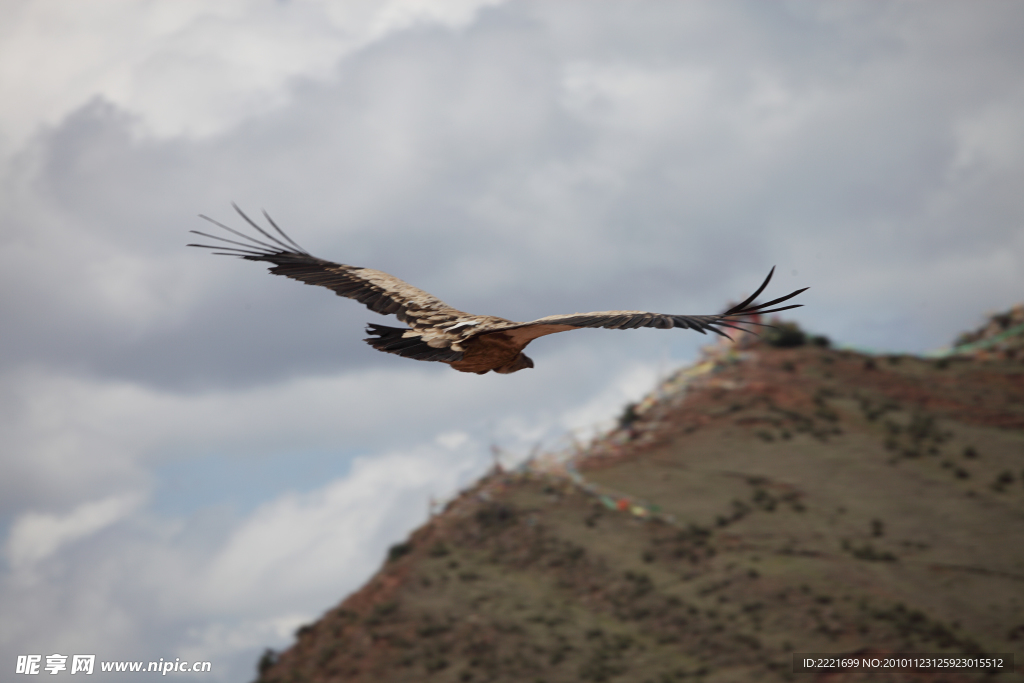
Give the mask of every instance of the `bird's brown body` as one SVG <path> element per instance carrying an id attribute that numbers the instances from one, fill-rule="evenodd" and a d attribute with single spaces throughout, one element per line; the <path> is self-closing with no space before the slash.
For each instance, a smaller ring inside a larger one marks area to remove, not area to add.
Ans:
<path id="1" fill-rule="evenodd" d="M 220 227 L 245 239 L 247 243 L 194 231 L 198 234 L 238 246 L 188 245 L 221 250 L 216 253 L 272 263 L 270 271 L 308 284 L 328 287 L 339 295 L 359 301 L 375 312 L 396 315 L 408 328 L 394 328 L 370 323 L 367 330 L 372 336 L 365 341 L 378 350 L 420 360 L 443 362 L 462 372 L 484 374 L 490 371 L 505 375 L 533 366 L 533 361 L 521 351 L 532 341 L 545 335 L 587 327 L 626 329 L 640 327 L 671 328 L 676 327 L 729 336 L 719 328 L 741 329 L 735 323 L 756 324 L 744 320 L 747 316 L 781 311 L 800 306 L 770 307 L 794 297 L 806 288 L 758 306 L 749 306 L 771 280 L 772 272 L 755 293 L 742 303 L 719 315 L 688 316 L 636 311 L 609 311 L 548 316 L 524 324 L 493 316 L 473 315 L 454 309 L 432 295 L 382 271 L 335 263 L 312 256 L 296 244 L 263 213 L 284 241 L 266 232 L 235 207 L 239 214 L 269 242 L 251 237 L 203 216 Z"/>
<path id="2" fill-rule="evenodd" d="M 460 371 L 482 374 L 491 370 L 500 374 L 509 374 L 525 367 L 533 367 L 532 361 L 522 353 L 522 346 L 516 344 L 510 336 L 501 332 L 471 338 L 461 345 L 464 349 L 462 359 L 450 363 L 451 367 Z"/>

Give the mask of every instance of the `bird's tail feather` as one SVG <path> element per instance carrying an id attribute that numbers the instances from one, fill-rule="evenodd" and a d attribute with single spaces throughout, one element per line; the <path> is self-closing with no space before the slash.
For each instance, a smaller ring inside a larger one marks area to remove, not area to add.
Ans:
<path id="1" fill-rule="evenodd" d="M 446 348 L 437 348 L 429 346 L 420 336 L 405 337 L 408 328 L 395 328 L 372 323 L 368 323 L 366 333 L 377 336 L 364 339 L 364 341 L 376 349 L 381 351 L 419 360 L 444 362 L 448 363 L 463 359 L 463 353 Z"/>

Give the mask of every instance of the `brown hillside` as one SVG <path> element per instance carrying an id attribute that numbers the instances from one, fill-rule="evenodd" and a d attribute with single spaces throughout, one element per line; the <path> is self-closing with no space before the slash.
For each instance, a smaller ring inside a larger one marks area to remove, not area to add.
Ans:
<path id="1" fill-rule="evenodd" d="M 393 549 L 389 560 L 366 586 L 299 633 L 295 644 L 278 657 L 268 652 L 261 664 L 263 683 L 350 681 L 523 682 L 598 681 L 628 682 L 829 680 L 964 681 L 990 679 L 984 673 L 793 674 L 793 652 L 1016 653 L 1018 672 L 1024 662 L 1024 365 L 1013 359 L 878 357 L 812 346 L 785 349 L 760 345 L 668 382 L 659 395 L 624 414 L 623 427 L 592 446 L 562 470 L 492 473 Z M 1021 673 L 1002 673 L 990 680 L 1024 681 Z"/>

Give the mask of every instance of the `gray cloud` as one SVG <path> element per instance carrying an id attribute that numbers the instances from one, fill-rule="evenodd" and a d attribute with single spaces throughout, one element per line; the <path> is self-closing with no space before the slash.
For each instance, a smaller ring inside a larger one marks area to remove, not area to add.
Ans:
<path id="1" fill-rule="evenodd" d="M 545 7 L 513 5 L 486 11 L 471 31 L 423 28 L 391 37 L 345 61 L 332 82 L 294 85 L 290 105 L 215 138 L 193 141 L 136 139 L 131 118 L 98 100 L 75 114 L 34 148 L 34 193 L 84 245 L 62 243 L 75 257 L 65 274 L 84 301 L 55 286 L 52 273 L 26 261 L 9 291 L 20 299 L 32 284 L 55 315 L 39 318 L 36 305 L 21 302 L 26 318 L 6 357 L 61 357 L 104 373 L 123 372 L 152 382 L 198 383 L 223 373 L 253 377 L 287 367 L 308 371 L 384 362 L 357 343 L 362 321 L 376 317 L 329 298 L 243 273 L 236 265 L 201 263 L 177 248 L 182 227 L 203 227 L 190 216 L 196 206 L 224 219 L 229 196 L 253 207 L 268 205 L 300 241 L 329 257 L 390 270 L 469 309 L 526 319 L 567 308 L 666 307 L 701 312 L 749 289 L 776 260 L 797 268 L 807 246 L 843 244 L 866 267 L 932 263 L 951 252 L 1002 249 L 1016 231 L 1020 205 L 1008 182 L 974 198 L 969 175 L 984 175 L 999 158 L 1019 173 L 1018 153 L 986 140 L 974 121 L 1018 111 L 1020 88 L 1006 92 L 1010 73 L 988 68 L 1003 61 L 967 45 L 955 45 L 979 70 L 929 68 L 943 44 L 918 37 L 921 24 L 982 23 L 973 12 L 945 20 L 906 14 L 905 6 L 849 18 L 771 11 L 737 20 L 736 11 L 704 10 L 710 17 L 661 5 L 659 23 L 682 31 L 677 43 L 621 54 L 603 41 L 609 25 L 567 49 L 547 27 Z M 137 300 L 112 301 L 97 270 L 131 272 Z M 689 42 L 703 18 L 739 35 L 698 49 Z M 813 290 L 845 289 L 837 277 L 860 278 L 848 269 L 826 268 L 833 276 Z M 1008 49 L 998 33 L 974 28 L 998 52 Z M 984 226 L 976 219 L 979 200 L 996 201 Z M 250 317 L 236 304 L 274 306 Z M 163 303 L 166 314 L 139 320 L 155 304 Z M 955 203 L 940 215 L 931 214 L 935 200 Z M 196 331 L 211 349 L 195 354 Z M 320 341 L 337 338 L 345 353 Z M 248 353 L 268 360 L 255 369 Z M 46 243 L 53 258 L 63 245 Z"/>

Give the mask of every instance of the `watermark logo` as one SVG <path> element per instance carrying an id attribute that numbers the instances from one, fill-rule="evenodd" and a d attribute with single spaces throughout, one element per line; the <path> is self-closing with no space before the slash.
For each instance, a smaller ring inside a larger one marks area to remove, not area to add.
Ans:
<path id="1" fill-rule="evenodd" d="M 92 674 L 93 672 L 95 660 L 95 655 L 74 655 L 72 659 L 72 665 L 70 673 L 74 674 L 81 673 Z"/>
<path id="2" fill-rule="evenodd" d="M 39 674 L 41 669 L 52 675 L 68 670 L 68 656 L 59 654 L 46 655 L 46 666 L 41 665 L 42 655 L 18 655 L 15 673 L 24 674 Z M 92 674 L 95 661 L 95 655 L 72 655 L 70 673 L 81 673 Z"/>
<path id="3" fill-rule="evenodd" d="M 41 655 L 19 655 L 17 659 L 16 673 L 21 674 L 38 674 L 40 669 Z"/>
<path id="4" fill-rule="evenodd" d="M 33 654 L 29 655 L 17 655 L 15 674 L 36 675 L 47 673 L 53 675 L 63 672 L 74 674 L 93 674 L 96 666 L 96 655 L 66 655 L 56 654 L 46 655 Z M 172 661 L 161 659 L 157 661 L 144 662 L 138 661 L 103 661 L 98 665 L 101 672 L 121 672 L 130 673 L 149 672 L 164 675 L 171 672 L 211 672 L 211 662 L 183 662 L 178 658 Z"/>

